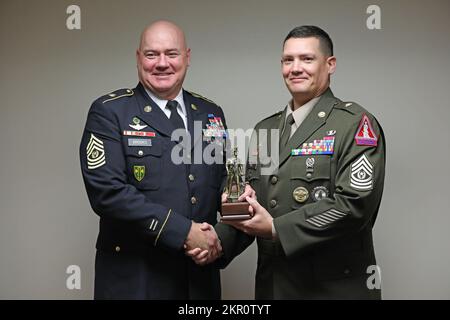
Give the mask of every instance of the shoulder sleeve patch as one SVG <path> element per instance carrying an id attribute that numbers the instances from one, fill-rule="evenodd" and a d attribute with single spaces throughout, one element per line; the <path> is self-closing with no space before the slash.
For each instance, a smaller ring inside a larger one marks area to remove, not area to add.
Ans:
<path id="1" fill-rule="evenodd" d="M 355 136 L 355 140 L 357 145 L 368 146 L 377 146 L 377 143 L 378 139 L 376 134 L 373 128 L 370 120 L 367 116 L 366 114 L 363 114 L 361 121 L 359 125 Z"/>
<path id="2" fill-rule="evenodd" d="M 131 89 L 120 89 L 118 90 L 113 92 L 109 94 L 104 96 L 104 98 L 107 98 L 101 103 L 104 103 L 115 100 L 120 98 L 125 97 L 133 96 L 134 94 L 133 90 Z"/>

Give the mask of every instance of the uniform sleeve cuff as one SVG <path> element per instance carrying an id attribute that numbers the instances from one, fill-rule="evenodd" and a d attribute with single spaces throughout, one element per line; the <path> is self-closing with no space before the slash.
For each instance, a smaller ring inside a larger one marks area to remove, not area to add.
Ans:
<path id="1" fill-rule="evenodd" d="M 274 225 L 273 219 L 272 221 L 272 240 L 276 240 L 278 239 L 278 235 Z"/>

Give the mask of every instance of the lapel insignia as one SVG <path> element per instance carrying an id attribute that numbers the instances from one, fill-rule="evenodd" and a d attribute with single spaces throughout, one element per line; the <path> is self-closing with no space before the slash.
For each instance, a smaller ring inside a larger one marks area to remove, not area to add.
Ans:
<path id="1" fill-rule="evenodd" d="M 149 113 L 152 111 L 152 107 L 148 105 L 144 107 L 144 112 Z"/>
<path id="2" fill-rule="evenodd" d="M 198 108 L 195 104 L 191 104 L 191 109 L 195 111 L 199 110 L 198 109 Z"/>
<path id="3" fill-rule="evenodd" d="M 141 166 L 135 165 L 133 167 L 133 171 L 135 179 L 139 182 L 144 178 L 145 174 L 145 166 Z"/>
<path id="4" fill-rule="evenodd" d="M 351 165 L 350 180 L 350 185 L 353 189 L 361 191 L 367 191 L 373 189 L 373 166 L 368 159 L 364 153 L 362 156 Z"/>
<path id="5" fill-rule="evenodd" d="M 124 130 L 123 133 L 124 136 L 133 136 L 150 137 L 154 137 L 156 136 L 155 132 L 137 131 L 132 131 Z"/>
<path id="6" fill-rule="evenodd" d="M 364 114 L 362 118 L 356 134 L 355 136 L 355 140 L 357 145 L 370 146 L 377 146 L 377 138 L 374 131 L 370 121 L 368 117 Z"/>
<path id="7" fill-rule="evenodd" d="M 103 141 L 98 138 L 93 134 L 91 133 L 90 139 L 87 145 L 86 151 L 87 153 L 87 165 L 88 169 L 96 169 L 106 164 L 105 150 L 104 149 Z"/>
<path id="8" fill-rule="evenodd" d="M 291 156 L 317 155 L 324 155 L 328 154 L 330 155 L 334 153 L 334 143 L 335 139 L 334 136 L 327 136 L 320 140 L 315 140 L 311 143 L 304 143 L 300 149 L 291 149 Z"/>

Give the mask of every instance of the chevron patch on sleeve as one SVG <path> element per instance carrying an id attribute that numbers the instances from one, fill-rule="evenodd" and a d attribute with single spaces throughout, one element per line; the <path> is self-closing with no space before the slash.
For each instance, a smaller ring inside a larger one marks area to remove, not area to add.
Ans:
<path id="1" fill-rule="evenodd" d="M 86 148 L 87 156 L 87 165 L 88 169 L 93 170 L 91 169 L 96 169 L 106 164 L 106 159 L 103 141 L 98 138 L 93 134 L 91 133 L 90 139 L 88 143 Z"/>
<path id="2" fill-rule="evenodd" d="M 364 153 L 362 156 L 351 165 L 350 180 L 350 186 L 354 189 L 360 191 L 367 191 L 373 189 L 373 166 L 368 159 Z"/>
<path id="3" fill-rule="evenodd" d="M 307 222 L 315 226 L 320 228 L 325 227 L 329 225 L 334 222 L 339 220 L 346 216 L 348 213 L 343 212 L 336 209 L 330 209 L 320 214 L 314 216 L 310 218 L 306 219 Z"/>

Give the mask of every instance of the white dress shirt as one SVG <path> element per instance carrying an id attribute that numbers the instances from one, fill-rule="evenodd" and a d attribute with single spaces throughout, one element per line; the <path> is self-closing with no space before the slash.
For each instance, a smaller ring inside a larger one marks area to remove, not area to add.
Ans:
<path id="1" fill-rule="evenodd" d="M 183 97 L 183 89 L 181 89 L 177 96 L 173 99 L 171 100 L 174 100 L 178 102 L 177 112 L 181 117 L 184 123 L 186 129 L 187 131 L 187 114 L 185 105 Z M 171 110 L 166 107 L 168 100 L 161 99 L 155 95 L 150 91 L 146 89 L 145 89 L 150 98 L 152 99 L 165 114 L 169 119 L 171 114 Z"/>

